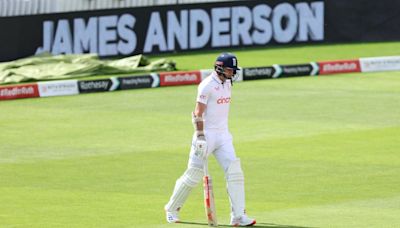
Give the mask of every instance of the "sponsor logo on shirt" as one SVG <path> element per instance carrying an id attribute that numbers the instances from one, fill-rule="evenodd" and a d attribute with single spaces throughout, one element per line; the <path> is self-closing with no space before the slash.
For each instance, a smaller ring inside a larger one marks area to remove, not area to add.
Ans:
<path id="1" fill-rule="evenodd" d="M 225 97 L 222 97 L 217 100 L 217 104 L 229 104 L 231 100 L 231 98 L 229 97 L 223 98 Z"/>

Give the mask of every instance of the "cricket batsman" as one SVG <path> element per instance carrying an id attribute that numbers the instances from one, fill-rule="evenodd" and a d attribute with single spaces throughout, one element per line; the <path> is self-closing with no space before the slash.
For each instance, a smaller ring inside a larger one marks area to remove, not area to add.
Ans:
<path id="1" fill-rule="evenodd" d="M 179 222 L 179 211 L 185 202 L 193 188 L 202 180 L 203 174 L 203 164 L 210 154 L 213 154 L 221 167 L 224 171 L 227 185 L 227 190 L 231 206 L 231 219 L 230 224 L 233 226 L 251 226 L 256 224 L 256 220 L 248 217 L 245 210 L 245 199 L 244 176 L 241 166 L 240 159 L 236 157 L 231 135 L 228 128 L 228 117 L 231 100 L 231 94 L 232 84 L 238 70 L 238 62 L 236 56 L 230 53 L 223 53 L 216 58 L 213 72 L 199 84 L 195 109 L 192 115 L 192 121 L 195 130 L 192 142 L 187 169 L 183 174 L 176 182 L 170 201 L 165 205 L 166 217 L 168 223 L 175 223 Z"/>

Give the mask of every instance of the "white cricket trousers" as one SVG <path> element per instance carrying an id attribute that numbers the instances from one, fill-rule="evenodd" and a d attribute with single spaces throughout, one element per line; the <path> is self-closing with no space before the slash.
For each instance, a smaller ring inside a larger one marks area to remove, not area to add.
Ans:
<path id="1" fill-rule="evenodd" d="M 196 135 L 193 135 L 192 145 L 189 157 L 188 166 L 187 170 L 184 173 L 176 182 L 174 190 L 172 195 L 169 201 L 165 206 L 165 210 L 170 211 L 178 211 L 183 205 L 189 195 L 191 191 L 201 180 L 203 173 L 204 159 L 195 155 L 194 143 L 196 140 Z M 225 175 L 227 175 L 228 168 L 229 168 L 232 162 L 236 160 L 236 156 L 232 142 L 232 136 L 227 129 L 224 131 L 210 130 L 205 131 L 205 136 L 207 143 L 207 155 L 213 154 L 224 171 Z"/>
<path id="2" fill-rule="evenodd" d="M 233 145 L 232 136 L 228 130 L 205 130 L 205 136 L 207 143 L 207 156 L 213 154 L 221 167 L 224 170 L 225 174 L 227 170 L 232 161 L 236 160 L 236 156 L 235 151 Z M 191 149 L 188 163 L 188 167 L 196 167 L 202 169 L 203 167 L 204 160 L 194 155 L 195 151 L 193 145 L 196 139 L 196 135 L 194 133 L 193 137 Z"/>

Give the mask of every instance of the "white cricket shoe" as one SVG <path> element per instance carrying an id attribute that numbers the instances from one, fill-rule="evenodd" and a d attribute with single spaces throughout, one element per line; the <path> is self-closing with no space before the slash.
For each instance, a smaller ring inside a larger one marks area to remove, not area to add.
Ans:
<path id="1" fill-rule="evenodd" d="M 256 220 L 251 218 L 247 217 L 247 215 L 243 215 L 239 217 L 231 217 L 231 222 L 230 224 L 235 227 L 241 226 L 239 227 L 248 226 L 252 226 L 256 224 Z"/>
<path id="2" fill-rule="evenodd" d="M 179 223 L 180 219 L 179 218 L 179 212 L 177 211 L 169 211 L 165 210 L 166 214 L 166 219 L 168 223 Z"/>

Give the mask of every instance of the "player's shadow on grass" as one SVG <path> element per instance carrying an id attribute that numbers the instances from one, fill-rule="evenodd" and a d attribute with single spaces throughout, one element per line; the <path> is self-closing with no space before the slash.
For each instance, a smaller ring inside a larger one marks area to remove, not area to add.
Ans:
<path id="1" fill-rule="evenodd" d="M 277 228 L 317 228 L 315 227 L 304 226 L 288 225 L 280 224 L 268 223 L 258 223 L 254 226 L 256 227 L 260 227 Z"/>
<path id="2" fill-rule="evenodd" d="M 288 225 L 269 223 L 258 223 L 253 227 L 270 228 L 311 228 L 313 227 L 300 226 L 292 225 Z M 188 222 L 182 221 L 181 221 L 177 224 L 182 223 L 180 224 L 195 225 L 204 226 L 208 226 L 208 223 Z M 217 226 L 222 227 L 233 227 L 230 225 L 220 224 Z"/>

